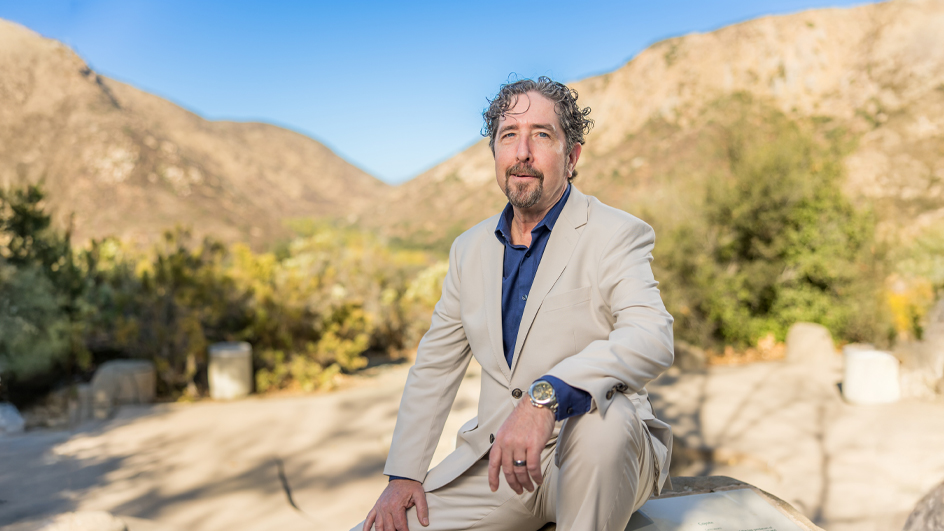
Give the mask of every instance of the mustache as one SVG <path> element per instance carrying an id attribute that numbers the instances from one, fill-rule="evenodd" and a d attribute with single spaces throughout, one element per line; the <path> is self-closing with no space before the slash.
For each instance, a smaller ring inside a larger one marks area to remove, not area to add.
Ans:
<path id="1" fill-rule="evenodd" d="M 506 170 L 506 180 L 513 174 L 520 175 L 525 175 L 538 178 L 543 180 L 544 176 L 542 172 L 530 165 L 518 163 Z"/>

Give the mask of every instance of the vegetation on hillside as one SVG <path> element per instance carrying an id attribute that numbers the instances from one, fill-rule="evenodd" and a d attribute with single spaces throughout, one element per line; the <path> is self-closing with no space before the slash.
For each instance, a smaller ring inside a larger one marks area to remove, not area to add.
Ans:
<path id="1" fill-rule="evenodd" d="M 657 247 L 655 264 L 669 311 L 676 317 L 676 336 L 704 346 L 752 346 L 771 333 L 782 342 L 790 325 L 802 321 L 824 324 L 839 341 L 884 342 L 891 333 L 881 298 L 884 258 L 875 239 L 875 218 L 867 209 L 855 207 L 840 191 L 843 175 L 842 158 L 851 146 L 848 134 L 827 124 L 800 123 L 743 95 L 718 101 L 710 126 L 720 139 L 717 157 L 724 161 L 724 169 L 707 179 L 702 206 L 677 225 L 663 227 Z M 659 213 L 652 213 L 658 229 Z"/>
<path id="2" fill-rule="evenodd" d="M 104 360 L 126 357 L 152 360 L 158 369 L 160 393 L 167 397 L 196 396 L 206 391 L 207 345 L 217 341 L 249 341 L 253 347 L 257 391 L 291 388 L 309 390 L 332 384 L 337 374 L 362 369 L 371 357 L 388 358 L 414 347 L 428 323 L 447 267 L 433 248 L 418 248 L 402 240 L 390 245 L 367 231 L 301 220 L 291 227 L 299 237 L 269 253 L 259 253 L 242 244 L 226 245 L 211 239 L 195 242 L 186 229 L 174 229 L 150 250 L 140 251 L 112 237 L 74 248 L 68 233 L 51 229 L 40 188 L 30 187 L 0 193 L 0 393 L 44 389 L 70 379 L 85 378 Z M 785 338 L 789 326 L 801 320 L 824 324 L 839 342 L 865 341 L 885 345 L 898 339 L 920 338 L 926 311 L 944 289 L 944 230 L 933 225 L 904 242 L 881 242 L 875 214 L 866 206 L 853 204 L 839 189 L 844 178 L 843 158 L 854 146 L 855 138 L 829 120 L 796 120 L 749 96 L 736 95 L 716 101 L 704 115 L 697 139 L 678 137 L 690 143 L 683 164 L 709 175 L 690 177 L 683 172 L 652 174 L 639 182 L 665 181 L 689 196 L 670 209 L 656 199 L 648 210 L 637 203 L 626 207 L 654 225 L 658 236 L 653 264 L 667 307 L 676 318 L 675 337 L 719 351 L 728 346 L 743 348 Z M 655 126 L 642 132 L 654 137 L 648 142 L 674 148 L 678 130 Z M 626 156 L 660 160 L 660 152 L 649 152 L 638 137 Z M 592 177 L 582 186 L 619 206 L 620 196 L 606 197 Z"/>
<path id="3" fill-rule="evenodd" d="M 443 266 L 424 252 L 393 250 L 371 234 L 320 224 L 296 227 L 303 234 L 275 253 L 254 253 L 245 245 L 226 246 L 210 239 L 195 243 L 184 228 L 166 232 L 162 243 L 143 253 L 115 239 L 95 240 L 84 250 L 71 247 L 68 235 L 51 230 L 38 186 L 0 195 L 0 226 L 3 236 L 0 259 L 0 367 L 4 392 L 42 388 L 83 374 L 111 358 L 151 359 L 157 367 L 160 394 L 171 397 L 204 393 L 207 346 L 216 341 L 249 341 L 253 346 L 258 391 L 286 388 L 310 390 L 331 384 L 335 375 L 365 367 L 369 356 L 391 357 L 415 345 L 423 332 L 445 273 Z"/>

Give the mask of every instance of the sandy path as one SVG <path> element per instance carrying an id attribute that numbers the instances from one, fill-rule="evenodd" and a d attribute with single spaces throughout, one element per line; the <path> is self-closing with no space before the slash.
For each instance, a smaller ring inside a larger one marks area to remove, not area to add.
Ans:
<path id="1" fill-rule="evenodd" d="M 78 432 L 33 432 L 0 440 L 0 526 L 39 515 L 72 510 L 106 510 L 114 514 L 149 519 L 179 530 L 347 529 L 362 518 L 386 483 L 382 470 L 407 369 L 403 366 L 380 368 L 334 393 L 249 399 L 230 403 L 207 402 L 123 408 L 114 420 L 85 426 Z M 886 406 L 854 407 L 839 399 L 840 357 L 814 366 L 769 362 L 740 367 L 717 367 L 702 373 L 681 373 L 673 370 L 650 386 L 654 404 L 689 447 L 712 447 L 715 461 L 692 461 L 682 473 L 728 475 L 751 483 L 786 500 L 829 531 L 886 531 L 899 529 L 916 501 L 944 478 L 944 402 L 902 402 Z M 454 434 L 463 421 L 475 415 L 480 372 L 473 366 L 461 389 L 435 458 L 436 462 L 452 449 Z M 300 512 L 289 504 L 279 472 L 280 465 Z"/>

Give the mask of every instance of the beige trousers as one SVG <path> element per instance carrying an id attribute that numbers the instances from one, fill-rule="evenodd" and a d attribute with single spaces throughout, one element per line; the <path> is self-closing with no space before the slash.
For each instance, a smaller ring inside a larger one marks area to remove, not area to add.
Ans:
<path id="1" fill-rule="evenodd" d="M 539 529 L 548 522 L 556 522 L 559 531 L 623 531 L 632 515 L 650 496 L 659 474 L 648 430 L 639 418 L 631 401 L 623 395 L 618 395 L 603 418 L 597 411 L 568 419 L 564 422 L 558 439 L 547 446 L 542 455 L 543 484 L 534 491 L 517 495 L 507 484 L 502 473 L 498 492 L 491 492 L 488 483 L 488 460 L 480 460 L 456 480 L 427 494 L 430 527 L 421 527 L 413 507 L 406 512 L 410 531 L 487 530 L 527 531 Z M 362 522 L 351 531 L 361 531 Z"/>

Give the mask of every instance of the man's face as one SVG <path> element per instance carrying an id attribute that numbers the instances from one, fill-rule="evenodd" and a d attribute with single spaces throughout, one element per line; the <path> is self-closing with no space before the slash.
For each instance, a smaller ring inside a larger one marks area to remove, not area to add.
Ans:
<path id="1" fill-rule="evenodd" d="M 553 104 L 549 99 L 535 92 L 530 92 L 518 96 L 514 106 L 499 120 L 494 147 L 495 169 L 498 184 L 514 207 L 528 212 L 541 213 L 550 208 L 561 196 L 581 151 L 581 144 L 576 144 L 570 153 L 566 153 L 566 138 Z"/>

